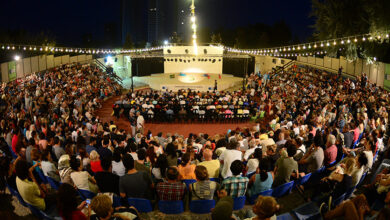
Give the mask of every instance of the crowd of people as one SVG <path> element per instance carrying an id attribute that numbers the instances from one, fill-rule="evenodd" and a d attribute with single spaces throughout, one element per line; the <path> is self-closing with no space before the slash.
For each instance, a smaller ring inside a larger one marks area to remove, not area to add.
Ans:
<path id="1" fill-rule="evenodd" d="M 126 198 L 142 198 L 152 201 L 209 200 L 214 199 L 218 201 L 210 216 L 214 219 L 239 218 L 232 213 L 232 198 L 244 196 L 250 197 L 300 178 L 325 166 L 326 170 L 309 199 L 322 202 L 341 195 L 351 188 L 357 186 L 366 172 L 372 172 L 374 162 L 390 158 L 387 140 L 390 99 L 387 91 L 369 82 L 364 74 L 355 80 L 346 80 L 315 69 L 295 66 L 280 73 L 250 74 L 246 91 L 201 93 L 190 91 L 145 91 L 126 94 L 114 107 L 114 116 L 119 117 L 122 112 L 130 120 L 131 128 L 118 128 L 114 122 L 102 123 L 93 111 L 101 106 L 101 100 L 108 96 L 119 95 L 120 87 L 95 66 L 79 65 L 61 67 L 48 72 L 31 76 L 22 81 L 4 84 L 1 89 L 2 96 L 0 101 L 1 119 L 0 126 L 1 140 L 1 173 L 10 187 L 17 189 L 24 201 L 42 210 L 56 213 L 65 219 L 85 219 L 89 216 L 97 219 L 126 218 L 135 219 L 139 217 L 138 211 L 126 203 Z M 197 105 L 199 110 L 232 111 L 247 111 L 258 123 L 251 128 L 238 128 L 227 133 L 210 136 L 206 132 L 185 137 L 178 134 L 159 134 L 152 136 L 144 130 L 145 121 L 142 115 L 162 115 L 192 114 Z M 368 208 L 379 198 L 384 202 L 390 202 L 388 170 L 384 170 L 376 179 L 376 184 L 366 186 L 365 193 L 343 203 L 335 209 L 320 207 L 325 219 L 342 217 L 354 219 L 373 214 Z M 269 219 L 279 212 L 280 206 L 273 197 L 259 196 L 247 218 L 252 219 Z M 77 189 L 99 194 L 89 203 L 77 199 Z M 58 191 L 51 190 L 42 180 L 40 174 L 62 183 Z M 387 203 L 379 214 L 374 214 L 379 219 L 389 218 L 389 208 Z M 121 197 L 122 206 L 114 209 L 112 199 L 114 195 Z M 194 180 L 189 184 L 185 184 L 186 180 Z"/>

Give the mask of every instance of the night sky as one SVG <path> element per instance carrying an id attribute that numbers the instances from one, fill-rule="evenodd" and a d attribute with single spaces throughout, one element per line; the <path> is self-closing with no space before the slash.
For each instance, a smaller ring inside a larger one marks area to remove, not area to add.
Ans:
<path id="1" fill-rule="evenodd" d="M 103 37 L 105 23 L 117 23 L 118 35 L 120 30 L 120 0 L 114 0 L 39 0 L 35 1 L 27 0 L 8 1 L 0 1 L 0 28 L 5 29 L 23 29 L 33 32 L 47 31 L 48 30 L 54 34 L 58 43 L 66 45 L 70 45 L 79 44 L 83 35 L 90 32 L 96 39 Z M 311 9 L 311 0 L 301 0 L 297 1 L 283 0 L 197 0 L 197 10 L 199 26 L 206 26 L 212 30 L 222 27 L 226 28 L 230 28 L 257 22 L 262 22 L 271 25 L 277 21 L 284 20 L 291 28 L 294 36 L 298 36 L 301 42 L 312 35 L 312 30 L 309 26 L 313 24 L 313 19 L 309 18 L 309 14 Z"/>

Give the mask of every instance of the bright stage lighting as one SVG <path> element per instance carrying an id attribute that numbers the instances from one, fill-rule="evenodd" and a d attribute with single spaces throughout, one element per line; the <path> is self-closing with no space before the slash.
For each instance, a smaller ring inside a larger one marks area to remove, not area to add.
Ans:
<path id="1" fill-rule="evenodd" d="M 168 40 L 165 40 L 164 43 L 164 45 L 168 45 L 169 41 L 168 43 Z"/>
<path id="2" fill-rule="evenodd" d="M 15 61 L 19 61 L 20 60 L 20 56 L 19 55 L 15 55 L 14 58 Z"/>
<path id="3" fill-rule="evenodd" d="M 195 18 L 196 19 L 193 15 L 191 18 L 192 23 L 193 22 L 195 22 Z"/>
<path id="4" fill-rule="evenodd" d="M 107 56 L 106 59 L 106 64 L 109 65 L 114 65 L 114 60 L 111 56 Z"/>

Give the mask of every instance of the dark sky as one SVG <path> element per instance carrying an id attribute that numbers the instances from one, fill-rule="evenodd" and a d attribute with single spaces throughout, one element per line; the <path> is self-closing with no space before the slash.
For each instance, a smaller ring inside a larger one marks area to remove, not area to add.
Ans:
<path id="1" fill-rule="evenodd" d="M 83 33 L 92 33 L 94 37 L 101 38 L 103 35 L 105 23 L 113 22 L 117 23 L 118 33 L 119 35 L 120 9 L 120 0 L 37 0 L 33 1 L 29 0 L 20 0 L 14 1 L 8 0 L 0 1 L 0 28 L 5 28 L 16 29 L 21 28 L 32 32 L 36 32 L 48 30 L 56 36 L 58 43 L 66 45 L 80 44 Z M 308 17 L 311 9 L 311 0 L 298 0 L 298 1 L 286 0 L 197 0 L 197 12 L 200 26 L 206 26 L 212 29 L 223 27 L 229 28 L 252 23 L 261 22 L 272 25 L 274 23 L 281 20 L 285 20 L 292 30 L 294 35 L 303 40 L 312 35 L 312 29 L 309 27 L 314 21 Z"/>

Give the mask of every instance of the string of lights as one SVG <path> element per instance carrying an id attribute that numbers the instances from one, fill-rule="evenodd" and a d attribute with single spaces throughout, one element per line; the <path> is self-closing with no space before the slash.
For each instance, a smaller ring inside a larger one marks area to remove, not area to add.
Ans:
<path id="1" fill-rule="evenodd" d="M 325 40 L 306 43 L 291 45 L 276 47 L 269 48 L 251 49 L 240 49 L 229 47 L 224 46 L 224 50 L 228 52 L 248 54 L 254 55 L 275 56 L 288 57 L 292 56 L 292 57 L 300 55 L 300 56 L 305 55 L 326 54 L 326 48 L 340 46 L 344 46 L 350 44 L 357 44 L 359 43 L 389 40 L 389 32 L 382 32 L 384 33 L 368 34 L 356 35 L 347 37 Z M 323 50 L 324 51 L 310 52 L 307 51 L 319 50 Z"/>

